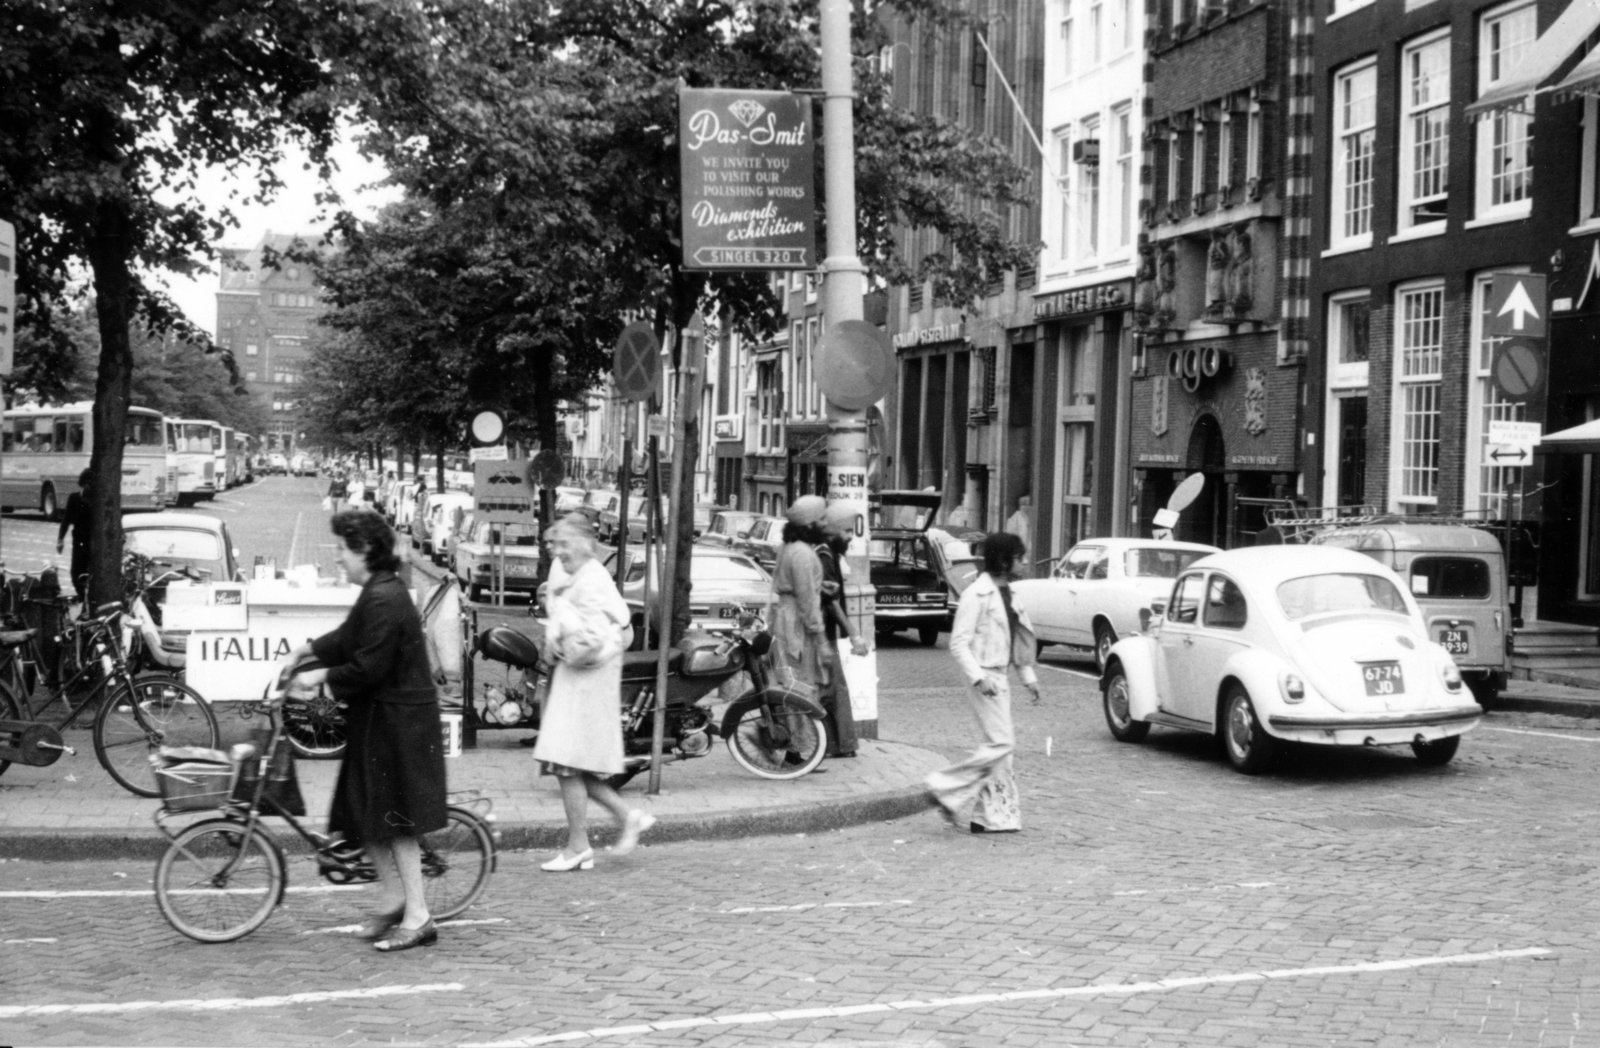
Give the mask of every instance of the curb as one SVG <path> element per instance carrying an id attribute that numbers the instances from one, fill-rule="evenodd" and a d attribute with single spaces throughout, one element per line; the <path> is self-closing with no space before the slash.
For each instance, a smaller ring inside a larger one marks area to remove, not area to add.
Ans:
<path id="1" fill-rule="evenodd" d="M 644 844 L 657 844 L 819 832 L 912 816 L 928 809 L 930 800 L 920 786 L 821 804 L 788 805 L 754 810 L 733 810 L 685 816 L 659 815 L 659 823 L 644 837 Z M 169 842 L 153 826 L 147 834 L 124 830 L 21 829 L 0 834 L 0 858 L 60 861 L 131 859 L 157 860 L 166 850 Z M 559 848 L 565 841 L 566 822 L 552 820 L 508 825 L 496 822 L 500 851 Z M 293 855 L 308 855 L 312 851 L 303 839 L 274 819 L 266 825 L 286 851 Z"/>
<path id="2" fill-rule="evenodd" d="M 1579 718 L 1600 718 L 1600 696 L 1593 700 L 1545 696 L 1509 696 L 1501 694 L 1494 711 L 1508 711 L 1549 713 Z M 1558 680 L 1547 680 L 1546 683 L 1564 683 Z"/>

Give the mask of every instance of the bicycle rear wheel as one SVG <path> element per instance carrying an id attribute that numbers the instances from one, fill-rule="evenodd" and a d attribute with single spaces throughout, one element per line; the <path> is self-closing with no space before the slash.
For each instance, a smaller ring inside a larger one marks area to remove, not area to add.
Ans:
<path id="1" fill-rule="evenodd" d="M 157 862 L 154 885 L 157 904 L 164 917 L 181 933 L 200 942 L 224 942 L 236 940 L 262 926 L 282 899 L 286 878 L 283 858 L 273 841 L 260 828 L 247 829 L 242 823 L 226 819 L 212 819 L 186 827 Z"/>
<path id="2" fill-rule="evenodd" d="M 122 684 L 103 702 L 92 731 L 97 759 L 117 783 L 134 794 L 145 797 L 156 797 L 160 795 L 149 759 L 159 746 L 217 747 L 220 737 L 213 710 L 198 692 L 171 678 L 147 677 L 135 679 L 131 690 Z"/>
<path id="3" fill-rule="evenodd" d="M 495 847 L 491 834 L 481 819 L 464 809 L 451 806 L 446 827 L 422 838 L 422 866 L 424 889 L 429 911 L 435 919 L 446 919 L 463 913 L 480 897 L 496 864 Z"/>

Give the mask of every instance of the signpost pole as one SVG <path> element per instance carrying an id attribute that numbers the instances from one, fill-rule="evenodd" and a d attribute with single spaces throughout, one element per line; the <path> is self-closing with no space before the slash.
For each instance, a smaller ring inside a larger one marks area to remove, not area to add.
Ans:
<path id="1" fill-rule="evenodd" d="M 856 198 L 854 176 L 853 90 L 850 43 L 851 0 L 821 0 L 820 21 L 824 137 L 826 154 L 825 186 L 829 203 L 823 298 L 825 324 L 830 328 L 843 322 L 862 320 L 866 270 L 857 254 Z M 827 401 L 829 500 L 854 502 L 860 514 L 856 537 L 851 544 L 845 561 L 850 569 L 845 592 L 847 611 L 859 636 L 875 638 L 873 615 L 875 592 L 870 580 L 867 478 L 870 449 L 866 409 L 849 410 Z M 860 737 L 877 738 L 877 677 L 874 650 L 864 671 L 848 690 Z"/>

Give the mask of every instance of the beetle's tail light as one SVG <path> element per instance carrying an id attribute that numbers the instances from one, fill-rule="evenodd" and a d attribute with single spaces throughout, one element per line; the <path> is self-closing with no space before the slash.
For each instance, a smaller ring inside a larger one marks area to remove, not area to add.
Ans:
<path id="1" fill-rule="evenodd" d="M 1286 673 L 1281 677 L 1280 684 L 1285 701 L 1293 703 L 1303 702 L 1306 695 L 1305 685 L 1301 677 L 1293 673 Z"/>
<path id="2" fill-rule="evenodd" d="M 1454 662 L 1450 661 L 1443 664 L 1440 671 L 1444 684 L 1449 691 L 1459 691 L 1462 686 L 1463 680 L 1459 669 Z"/>

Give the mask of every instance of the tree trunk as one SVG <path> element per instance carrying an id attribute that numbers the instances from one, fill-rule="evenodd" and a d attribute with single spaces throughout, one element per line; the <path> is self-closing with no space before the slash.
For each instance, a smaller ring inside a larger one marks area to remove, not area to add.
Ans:
<path id="1" fill-rule="evenodd" d="M 435 455 L 436 491 L 441 492 L 446 491 L 445 472 L 445 463 L 442 445 L 436 449 Z"/>
<path id="2" fill-rule="evenodd" d="M 93 438 L 90 467 L 96 478 L 88 497 L 91 517 L 90 593 L 85 598 L 84 607 L 91 613 L 97 604 L 121 597 L 122 527 L 121 485 L 124 444 L 134 365 L 129 334 L 133 285 L 128 259 L 128 218 L 116 205 L 105 205 L 88 253 L 96 294 L 96 310 L 101 347 L 92 417 Z"/>

